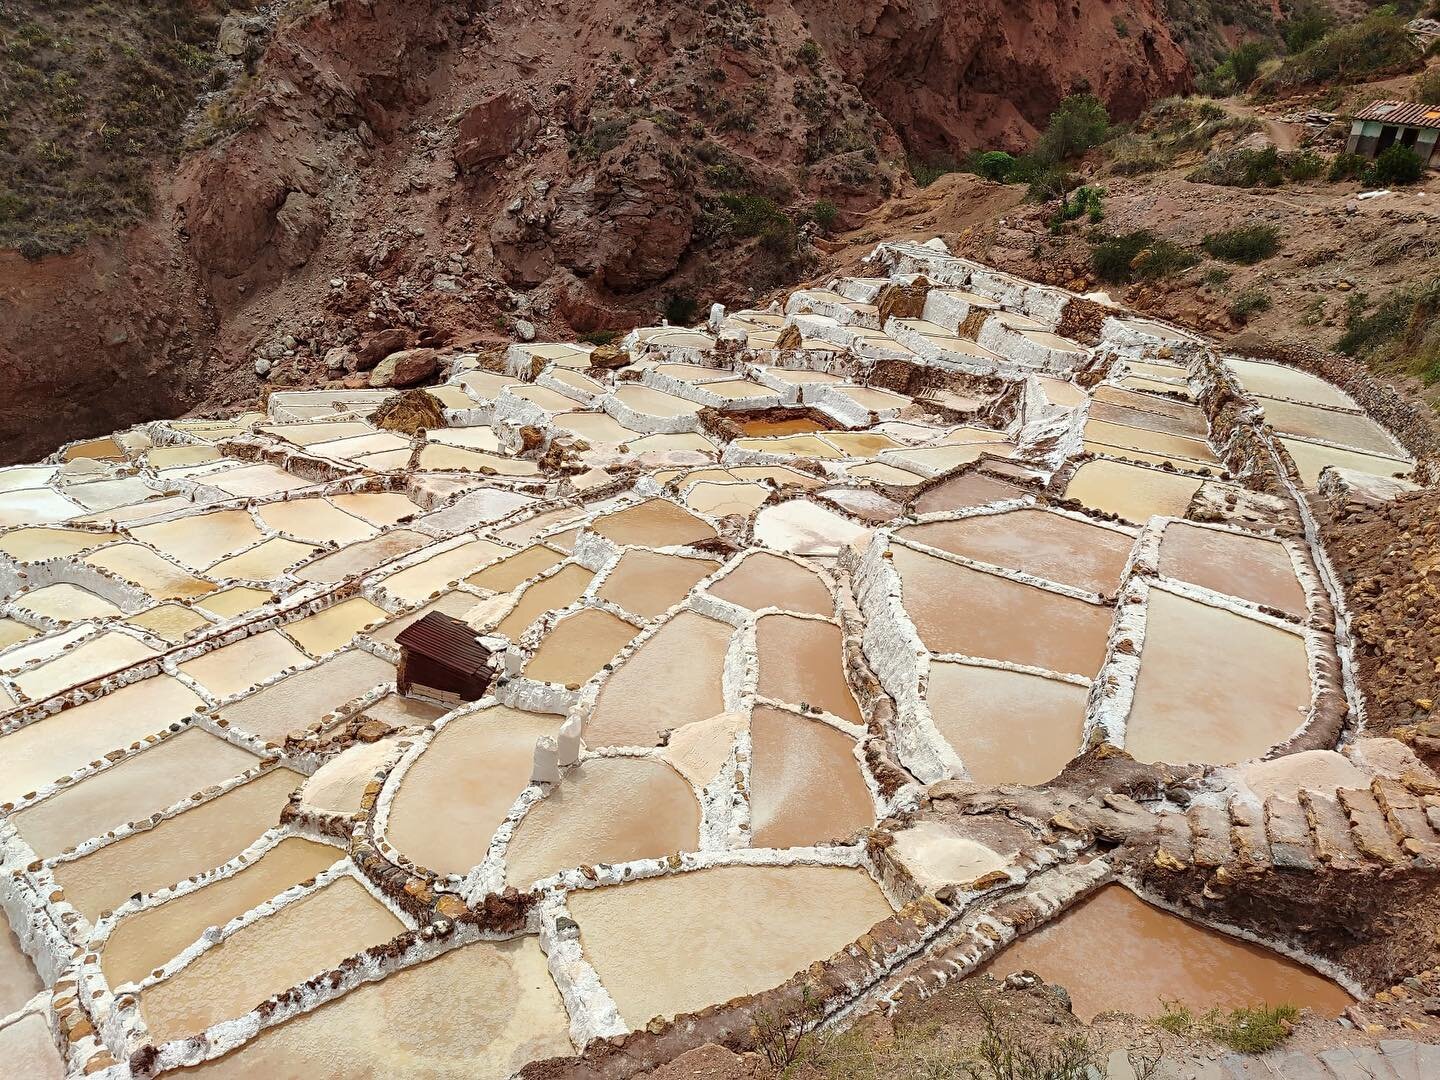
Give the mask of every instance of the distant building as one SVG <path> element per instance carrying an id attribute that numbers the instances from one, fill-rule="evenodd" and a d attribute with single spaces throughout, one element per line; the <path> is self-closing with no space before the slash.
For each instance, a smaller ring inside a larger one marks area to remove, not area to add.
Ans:
<path id="1" fill-rule="evenodd" d="M 1429 167 L 1440 168 L 1440 153 L 1436 150 L 1440 139 L 1440 107 L 1401 101 L 1385 100 L 1372 103 L 1354 117 L 1346 151 L 1373 159 L 1395 143 L 1413 149 Z"/>
<path id="2" fill-rule="evenodd" d="M 414 688 L 442 700 L 473 701 L 484 695 L 495 673 L 491 651 L 479 642 L 474 628 L 462 621 L 437 612 L 431 612 L 402 631 L 395 640 L 402 653 L 397 673 L 397 689 L 406 695 Z"/>

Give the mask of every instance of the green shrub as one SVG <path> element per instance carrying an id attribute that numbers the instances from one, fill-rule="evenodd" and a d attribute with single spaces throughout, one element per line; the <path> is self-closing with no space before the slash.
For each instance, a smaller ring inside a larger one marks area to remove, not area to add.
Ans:
<path id="1" fill-rule="evenodd" d="M 942 176 L 958 171 L 958 167 L 952 159 L 944 156 L 926 159 L 911 155 L 907 159 L 907 167 L 912 177 L 920 188 L 928 187 Z"/>
<path id="2" fill-rule="evenodd" d="M 1271 47 L 1266 43 L 1255 39 L 1238 45 L 1230 54 L 1226 61 L 1230 68 L 1237 89 L 1245 89 L 1255 80 L 1262 62 L 1271 55 Z"/>
<path id="3" fill-rule="evenodd" d="M 1282 169 L 1289 180 L 1302 183 L 1317 179 L 1327 171 L 1325 161 L 1313 151 L 1301 151 L 1285 157 L 1282 161 Z"/>
<path id="4" fill-rule="evenodd" d="M 1367 313 L 1368 305 L 1362 295 L 1352 301 L 1345 331 L 1337 346 L 1341 352 L 1364 360 L 1373 366 L 1393 368 L 1418 377 L 1428 385 L 1440 380 L 1440 275 L 1418 285 L 1392 291 L 1372 312 Z"/>
<path id="5" fill-rule="evenodd" d="M 1273 145 L 1260 150 L 1240 149 L 1213 156 L 1186 177 L 1192 181 L 1226 186 L 1247 187 L 1276 187 L 1287 181 L 1306 182 L 1320 177 L 1325 171 L 1325 161 L 1312 151 L 1281 152 Z"/>
<path id="6" fill-rule="evenodd" d="M 1412 92 L 1416 101 L 1428 105 L 1440 105 L 1440 69 L 1434 69 L 1423 73 L 1417 77 Z"/>
<path id="7" fill-rule="evenodd" d="M 1405 19 L 1395 14 L 1393 9 L 1380 8 L 1365 19 L 1334 29 L 1288 58 L 1273 72 L 1261 80 L 1261 89 L 1268 93 L 1278 93 L 1290 88 L 1323 83 L 1360 81 L 1384 74 L 1396 74 L 1413 69 L 1420 61 L 1421 53 L 1409 34 Z"/>
<path id="8" fill-rule="evenodd" d="M 1357 181 L 1362 179 L 1370 165 L 1369 159 L 1362 155 L 1355 153 L 1342 153 L 1333 158 L 1327 178 L 1332 182 Z"/>
<path id="9" fill-rule="evenodd" d="M 699 302 L 691 296 L 672 293 L 666 300 L 663 311 L 664 317 L 669 324 L 676 326 L 688 326 L 694 323 L 699 306 Z"/>
<path id="10" fill-rule="evenodd" d="M 1064 161 L 1102 143 L 1110 131 L 1110 119 L 1104 104 L 1091 93 L 1082 93 L 1067 96 L 1051 116 L 1046 129 L 1036 144 L 1034 152 L 1036 156 L 1054 162 Z"/>
<path id="11" fill-rule="evenodd" d="M 1084 217 L 1092 224 L 1098 224 L 1104 219 L 1103 198 L 1105 190 L 1097 187 L 1087 185 L 1074 189 L 1073 198 L 1068 193 L 1062 195 L 1060 207 L 1050 220 L 1049 225 L 1052 232 L 1058 232 L 1065 223 Z"/>
<path id="12" fill-rule="evenodd" d="M 1408 147 L 1396 144 L 1389 147 L 1377 157 L 1366 176 L 1367 182 L 1380 186 L 1394 185 L 1399 186 L 1412 184 L 1420 180 L 1424 173 L 1424 163 L 1416 152 Z"/>
<path id="13" fill-rule="evenodd" d="M 1202 239 L 1202 248 L 1213 257 L 1228 262 L 1251 266 L 1272 256 L 1280 249 L 1279 229 L 1272 225 L 1253 225 L 1209 234 Z"/>
<path id="14" fill-rule="evenodd" d="M 991 151 L 973 155 L 969 164 L 973 172 L 990 181 L 1003 183 L 1007 182 L 1016 164 L 1015 158 L 1005 151 Z"/>
<path id="15" fill-rule="evenodd" d="M 1240 293 L 1232 300 L 1227 310 L 1231 318 L 1238 323 L 1245 323 L 1253 315 L 1269 310 L 1272 305 L 1271 296 L 1261 288 L 1251 288 Z"/>
<path id="16" fill-rule="evenodd" d="M 611 345 L 619 336 L 618 332 L 613 330 L 598 330 L 579 335 L 579 341 L 598 346 Z"/>
<path id="17" fill-rule="evenodd" d="M 1333 28 L 1335 20 L 1330 12 L 1314 3 L 1306 3 L 1295 8 L 1292 15 L 1282 26 L 1282 35 L 1288 51 L 1293 54 L 1301 52 L 1321 39 Z"/>
<path id="18" fill-rule="evenodd" d="M 810 216 L 820 227 L 828 232 L 833 226 L 839 216 L 839 209 L 833 201 L 826 199 L 819 199 L 812 205 L 810 212 Z"/>
<path id="19" fill-rule="evenodd" d="M 1139 280 L 1153 280 L 1179 273 L 1194 266 L 1199 257 L 1181 247 L 1145 229 L 1128 233 L 1092 238 L 1091 264 L 1096 276 L 1108 283 L 1124 284 Z"/>

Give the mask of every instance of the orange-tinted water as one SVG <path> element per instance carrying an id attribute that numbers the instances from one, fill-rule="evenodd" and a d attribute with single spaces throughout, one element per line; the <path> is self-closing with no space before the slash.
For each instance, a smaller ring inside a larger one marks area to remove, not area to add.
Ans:
<path id="1" fill-rule="evenodd" d="M 750 792 L 752 847 L 804 846 L 847 837 L 874 822 L 874 806 L 854 755 L 855 740 L 827 725 L 783 710 L 762 706 L 754 709 L 750 725 L 753 745 Z"/>
<path id="2" fill-rule="evenodd" d="M 842 634 L 838 627 L 826 622 L 783 615 L 766 615 L 757 620 L 757 648 L 760 670 L 758 692 L 760 696 L 795 705 L 806 704 L 858 723 L 863 722 L 858 706 L 845 679 Z"/>

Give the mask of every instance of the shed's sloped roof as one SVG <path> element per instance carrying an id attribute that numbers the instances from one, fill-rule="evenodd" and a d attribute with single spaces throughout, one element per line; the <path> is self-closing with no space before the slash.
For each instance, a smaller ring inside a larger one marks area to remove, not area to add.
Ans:
<path id="1" fill-rule="evenodd" d="M 1355 120 L 1370 121 L 1382 121 L 1387 123 L 1436 128 L 1440 128 L 1440 106 L 1390 100 L 1382 100 L 1371 104 L 1355 115 Z"/>
<path id="2" fill-rule="evenodd" d="M 476 641 L 476 630 L 464 622 L 439 612 L 431 612 L 402 631 L 396 638 L 397 644 L 457 671 L 472 675 L 489 669 L 491 653 Z"/>

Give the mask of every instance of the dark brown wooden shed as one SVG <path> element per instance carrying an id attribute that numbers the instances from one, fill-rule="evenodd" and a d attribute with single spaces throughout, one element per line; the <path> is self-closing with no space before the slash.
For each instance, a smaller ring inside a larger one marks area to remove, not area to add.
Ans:
<path id="1" fill-rule="evenodd" d="M 402 631 L 395 640 L 401 649 L 401 659 L 397 674 L 397 687 L 402 694 L 409 693 L 412 685 L 468 701 L 476 700 L 484 695 L 494 674 L 491 652 L 478 642 L 475 629 L 462 621 L 438 612 L 431 612 Z"/>

